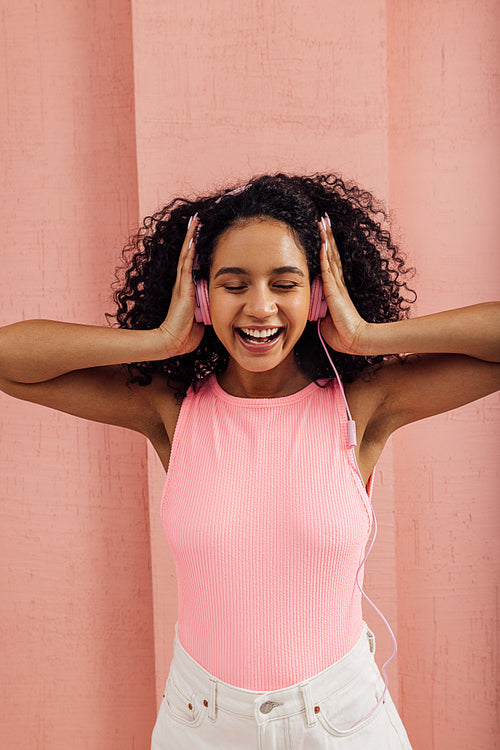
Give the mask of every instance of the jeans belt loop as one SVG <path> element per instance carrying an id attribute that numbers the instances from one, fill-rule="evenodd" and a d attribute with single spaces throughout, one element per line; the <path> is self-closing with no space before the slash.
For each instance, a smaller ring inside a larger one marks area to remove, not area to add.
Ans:
<path id="1" fill-rule="evenodd" d="M 309 682 L 299 686 L 302 692 L 303 698 L 304 703 L 306 712 L 307 724 L 310 727 L 315 725 L 317 721 L 313 708 L 313 704 L 311 690 Z"/>
<path id="2" fill-rule="evenodd" d="M 368 628 L 367 630 L 367 634 L 369 645 L 370 651 L 374 656 L 376 647 L 375 635 Z"/>
<path id="3" fill-rule="evenodd" d="M 210 689 L 209 702 L 208 717 L 211 721 L 215 722 L 216 718 L 217 707 L 216 703 L 217 697 L 217 681 L 210 678 Z"/>

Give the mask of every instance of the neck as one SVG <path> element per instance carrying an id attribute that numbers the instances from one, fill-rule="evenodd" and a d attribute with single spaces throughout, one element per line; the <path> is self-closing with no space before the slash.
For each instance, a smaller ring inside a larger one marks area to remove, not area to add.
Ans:
<path id="1" fill-rule="evenodd" d="M 231 359 L 226 369 L 217 379 L 220 386 L 231 395 L 244 398 L 275 398 L 290 395 L 300 390 L 312 382 L 310 378 L 302 372 L 293 361 L 293 366 L 283 367 L 285 363 L 272 370 L 261 372 L 251 372 L 242 368 Z"/>

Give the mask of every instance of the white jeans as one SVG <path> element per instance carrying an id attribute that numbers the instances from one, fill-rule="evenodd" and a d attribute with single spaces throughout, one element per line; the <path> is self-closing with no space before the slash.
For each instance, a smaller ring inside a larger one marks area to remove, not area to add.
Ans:
<path id="1" fill-rule="evenodd" d="M 384 689 L 384 681 L 374 660 L 375 638 L 365 623 L 363 631 L 357 644 L 343 657 L 325 670 L 307 680 L 280 690 L 264 692 L 248 691 L 218 680 L 193 659 L 179 643 L 175 626 L 174 654 L 166 684 L 165 693 L 153 732 L 151 750 L 336 750 L 412 750 L 407 735 L 389 692 L 385 693 L 384 700 L 368 718 L 355 726 L 376 704 Z"/>

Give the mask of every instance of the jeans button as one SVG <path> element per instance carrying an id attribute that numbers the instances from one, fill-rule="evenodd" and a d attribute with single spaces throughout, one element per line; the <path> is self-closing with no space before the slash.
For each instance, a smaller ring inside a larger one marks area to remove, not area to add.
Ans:
<path id="1" fill-rule="evenodd" d="M 271 701 L 267 701 L 260 706 L 260 711 L 265 714 L 269 713 L 275 706 L 280 705 L 280 704 Z"/>

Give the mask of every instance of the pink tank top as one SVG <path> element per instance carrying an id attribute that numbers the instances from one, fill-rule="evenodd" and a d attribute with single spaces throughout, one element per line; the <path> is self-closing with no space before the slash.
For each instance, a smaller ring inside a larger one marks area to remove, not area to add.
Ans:
<path id="1" fill-rule="evenodd" d="M 322 388 L 312 383 L 293 395 L 269 399 L 236 397 L 225 392 L 212 374 L 195 394 L 190 387 L 180 409 L 161 506 L 162 519 L 176 565 L 179 602 L 177 636 L 181 645 L 200 665 L 222 681 L 247 690 L 264 691 L 285 688 L 319 673 L 348 652 L 359 639 L 362 628 L 361 594 L 355 581 L 372 525 L 369 499 L 348 444 L 346 409 L 336 380 Z"/>

